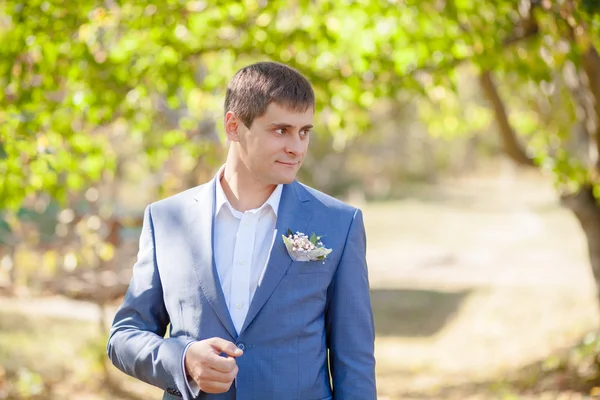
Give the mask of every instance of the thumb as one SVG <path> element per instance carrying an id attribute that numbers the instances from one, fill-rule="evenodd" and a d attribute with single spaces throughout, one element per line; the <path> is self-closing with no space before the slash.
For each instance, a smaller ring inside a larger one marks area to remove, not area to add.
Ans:
<path id="1" fill-rule="evenodd" d="M 211 345 L 219 354 L 224 353 L 230 356 L 234 357 L 238 357 L 242 355 L 243 351 L 237 347 L 234 343 L 221 338 L 216 337 L 211 340 Z"/>

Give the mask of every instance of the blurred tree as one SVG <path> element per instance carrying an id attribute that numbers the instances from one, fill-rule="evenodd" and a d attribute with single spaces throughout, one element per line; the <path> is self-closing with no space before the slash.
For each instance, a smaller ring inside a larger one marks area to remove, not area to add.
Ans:
<path id="1" fill-rule="evenodd" d="M 406 0 L 267 1 L 251 0 L 232 2 L 171 0 L 158 3 L 146 1 L 32 1 L 5 0 L 0 7 L 0 138 L 0 209 L 19 210 L 28 194 L 43 193 L 64 203 L 93 181 L 113 182 L 119 163 L 117 143 L 125 136 L 129 147 L 143 150 L 144 167 L 157 168 L 168 165 L 175 157 L 193 161 L 209 155 L 204 140 L 219 137 L 214 129 L 203 135 L 203 125 L 221 119 L 221 101 L 226 82 L 239 67 L 259 59 L 269 59 L 293 65 L 309 77 L 317 92 L 320 129 L 333 133 L 333 148 L 339 151 L 370 124 L 369 112 L 378 100 L 400 101 L 408 96 L 427 100 L 418 103 L 418 112 L 433 136 L 451 138 L 486 126 L 493 115 L 505 154 L 522 166 L 539 167 L 553 174 L 563 203 L 574 211 L 587 236 L 590 258 L 596 281 L 600 285 L 600 187 L 599 183 L 600 117 L 600 17 L 598 1 L 503 0 L 485 1 L 453 0 Z M 465 103 L 464 88 L 459 84 L 462 71 L 477 74 L 483 98 Z M 183 162 L 180 167 L 193 174 L 195 162 Z M 4 221 L 0 229 L 11 229 Z"/>
<path id="2" fill-rule="evenodd" d="M 437 56 L 452 68 L 437 68 L 433 74 L 446 73 L 451 77 L 457 66 L 468 61 L 477 73 L 483 96 L 491 107 L 505 154 L 519 165 L 539 167 L 552 174 L 563 204 L 573 211 L 587 237 L 588 251 L 597 288 L 600 288 L 600 166 L 600 57 L 597 50 L 600 45 L 600 2 L 565 0 L 561 1 L 477 2 L 450 1 L 429 3 L 444 21 L 443 26 L 450 27 L 458 36 L 448 45 L 447 50 L 440 50 Z M 451 81 L 427 90 L 430 96 L 438 90 L 444 93 L 438 101 L 443 115 L 456 115 L 456 101 L 448 100 L 460 92 Z M 446 119 L 442 130 L 447 134 L 451 134 L 456 123 L 449 125 Z"/>
<path id="3" fill-rule="evenodd" d="M 600 43 L 600 2 L 567 0 L 556 1 L 536 0 L 476 2 L 458 0 L 412 2 L 410 6 L 419 18 L 430 18 L 437 28 L 426 32 L 419 23 L 412 41 L 424 47 L 429 55 L 424 62 L 410 62 L 408 74 L 423 82 L 424 93 L 433 101 L 424 104 L 423 116 L 429 121 L 432 131 L 446 136 L 465 131 L 461 126 L 478 115 L 478 108 L 468 111 L 471 106 L 460 102 L 461 89 L 456 86 L 456 72 L 463 67 L 469 68 L 477 74 L 483 96 L 491 108 L 504 153 L 519 165 L 541 168 L 552 175 L 563 204 L 573 211 L 586 235 L 590 260 L 597 288 L 600 288 L 600 149 L 600 58 L 598 54 Z"/>

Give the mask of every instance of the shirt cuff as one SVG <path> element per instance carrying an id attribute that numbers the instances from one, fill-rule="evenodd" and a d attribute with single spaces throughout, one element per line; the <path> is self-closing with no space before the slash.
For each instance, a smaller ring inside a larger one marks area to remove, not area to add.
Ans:
<path id="1" fill-rule="evenodd" d="M 199 395 L 200 391 L 200 389 L 197 383 L 192 379 L 188 377 L 185 366 L 185 356 L 189 347 L 196 342 L 192 342 L 188 344 L 187 345 L 184 350 L 182 360 L 182 368 L 186 379 L 187 387 L 188 391 L 193 395 L 193 398 L 195 398 Z"/>

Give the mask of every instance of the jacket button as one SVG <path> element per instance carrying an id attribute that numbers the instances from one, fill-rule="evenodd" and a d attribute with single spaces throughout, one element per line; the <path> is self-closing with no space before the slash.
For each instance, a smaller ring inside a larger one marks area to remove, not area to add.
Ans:
<path id="1" fill-rule="evenodd" d="M 244 351 L 246 347 L 244 343 L 239 343 L 238 342 L 237 347 L 243 351 Z"/>
<path id="2" fill-rule="evenodd" d="M 182 395 L 180 391 L 176 389 L 172 388 L 167 388 L 167 393 L 174 396 L 181 397 L 182 397 Z"/>

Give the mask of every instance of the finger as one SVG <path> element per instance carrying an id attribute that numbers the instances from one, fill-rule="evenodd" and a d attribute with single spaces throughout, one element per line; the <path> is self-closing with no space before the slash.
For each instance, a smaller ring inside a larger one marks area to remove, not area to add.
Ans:
<path id="1" fill-rule="evenodd" d="M 227 373 L 232 371 L 236 367 L 236 363 L 235 358 L 231 357 L 224 357 L 217 355 L 213 355 L 207 361 L 208 366 L 220 372 Z"/>
<path id="2" fill-rule="evenodd" d="M 244 352 L 240 349 L 233 343 L 221 338 L 215 337 L 209 340 L 212 347 L 220 353 L 224 353 L 230 356 L 235 357 L 240 357 Z"/>
<path id="3" fill-rule="evenodd" d="M 212 380 L 216 382 L 225 383 L 231 384 L 233 382 L 237 375 L 238 369 L 236 365 L 236 368 L 231 371 L 227 373 L 223 373 L 213 370 L 212 371 L 214 375 Z"/>
<path id="4" fill-rule="evenodd" d="M 199 383 L 199 387 L 201 391 L 212 394 L 216 394 L 223 393 L 227 392 L 231 386 L 231 382 L 227 384 L 228 383 L 212 382 L 207 382 L 203 384 Z"/>
<path id="5" fill-rule="evenodd" d="M 195 380 L 200 384 L 221 383 L 228 384 L 232 383 L 235 378 L 237 374 L 237 368 L 227 373 L 223 373 L 212 369 L 205 369 Z"/>

